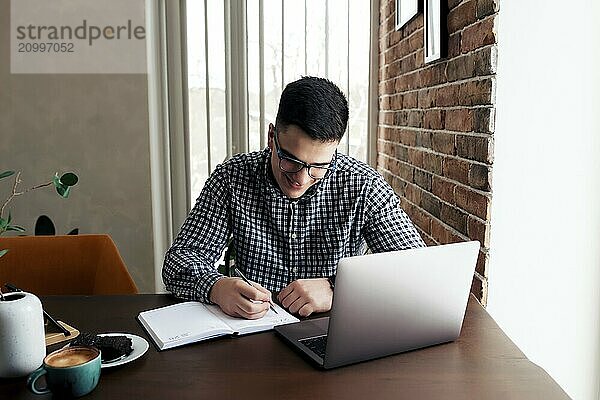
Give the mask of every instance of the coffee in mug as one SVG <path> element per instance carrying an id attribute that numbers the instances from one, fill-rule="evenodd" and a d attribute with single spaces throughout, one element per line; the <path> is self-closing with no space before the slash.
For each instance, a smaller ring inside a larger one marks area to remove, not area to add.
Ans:
<path id="1" fill-rule="evenodd" d="M 60 352 L 52 353 L 46 357 L 44 361 L 48 366 L 58 368 L 71 367 L 83 364 L 94 359 L 97 355 L 97 352 L 95 348 L 87 347 L 69 347 Z"/>
<path id="2" fill-rule="evenodd" d="M 29 389 L 36 394 L 43 394 L 52 393 L 56 396 L 61 397 L 79 397 L 89 393 L 97 386 L 100 377 L 101 365 L 100 351 L 94 347 L 78 346 L 62 348 L 45 356 L 42 366 L 31 374 L 27 383 Z M 47 385 L 45 388 L 38 389 L 35 385 L 37 380 L 45 374 Z"/>

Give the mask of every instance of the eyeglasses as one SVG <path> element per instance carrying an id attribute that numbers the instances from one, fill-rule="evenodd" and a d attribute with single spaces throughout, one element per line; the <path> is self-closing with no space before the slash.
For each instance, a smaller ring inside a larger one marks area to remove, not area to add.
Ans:
<path id="1" fill-rule="evenodd" d="M 337 148 L 331 162 L 325 165 L 317 164 L 310 164 L 287 155 L 283 153 L 278 141 L 278 134 L 277 130 L 274 130 L 274 139 L 277 155 L 279 159 L 279 166 L 280 170 L 286 173 L 297 173 L 306 167 L 308 174 L 311 178 L 316 180 L 323 179 L 328 172 L 335 170 L 335 163 L 337 156 Z"/>

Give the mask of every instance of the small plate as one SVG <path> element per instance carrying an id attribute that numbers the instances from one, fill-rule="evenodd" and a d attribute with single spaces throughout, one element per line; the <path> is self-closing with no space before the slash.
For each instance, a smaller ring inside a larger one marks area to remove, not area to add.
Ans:
<path id="1" fill-rule="evenodd" d="M 145 354 L 149 347 L 148 342 L 143 338 L 139 336 L 131 334 L 125 333 L 107 333 L 103 334 L 98 334 L 98 336 L 125 336 L 132 340 L 133 351 L 128 355 L 113 361 L 106 362 L 102 362 L 101 368 L 107 368 L 122 365 L 130 362 L 135 360 Z"/>

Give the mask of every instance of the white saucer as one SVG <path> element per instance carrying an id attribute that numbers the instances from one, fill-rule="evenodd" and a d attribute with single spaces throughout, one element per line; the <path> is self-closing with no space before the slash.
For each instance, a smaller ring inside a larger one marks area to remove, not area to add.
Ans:
<path id="1" fill-rule="evenodd" d="M 125 364 L 135 360 L 145 354 L 149 347 L 148 342 L 143 338 L 139 336 L 131 334 L 125 333 L 105 333 L 103 334 L 98 334 L 98 336 L 125 336 L 132 340 L 132 344 L 133 350 L 130 354 L 124 357 L 114 361 L 110 362 L 102 362 L 101 368 L 108 368 Z"/>

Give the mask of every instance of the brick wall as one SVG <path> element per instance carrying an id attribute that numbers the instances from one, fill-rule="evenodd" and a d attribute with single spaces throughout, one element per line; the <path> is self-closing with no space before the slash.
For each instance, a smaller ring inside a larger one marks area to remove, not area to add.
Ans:
<path id="1" fill-rule="evenodd" d="M 441 244 L 471 239 L 479 240 L 482 244 L 471 291 L 485 304 L 487 296 L 487 275 L 493 146 L 496 60 L 497 56 L 496 35 L 498 0 L 447 0 L 448 56 L 436 62 L 424 64 L 423 51 L 423 12 L 398 31 L 394 30 L 395 0 L 380 0 L 379 60 L 379 107 L 377 168 L 401 198 L 403 208 L 409 215 L 428 244 Z"/>

